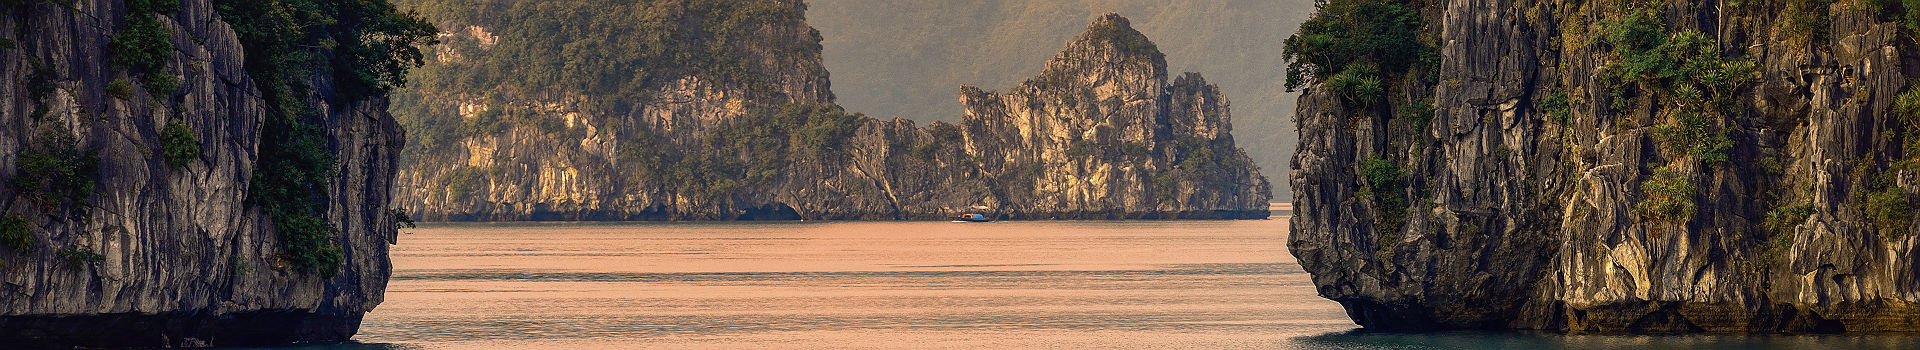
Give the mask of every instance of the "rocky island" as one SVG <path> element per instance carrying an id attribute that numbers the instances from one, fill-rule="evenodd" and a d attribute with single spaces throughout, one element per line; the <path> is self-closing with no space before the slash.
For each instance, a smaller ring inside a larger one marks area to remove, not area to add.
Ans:
<path id="1" fill-rule="evenodd" d="M 1357 324 L 1379 330 L 1513 329 L 1571 332 L 1920 332 L 1920 234 L 1912 201 L 1920 191 L 1920 78 L 1920 1 L 1462 1 L 1332 0 L 1287 43 L 1291 84 L 1304 89 L 1295 121 L 1302 136 L 1289 179 L 1296 193 L 1290 248 L 1324 297 L 1340 302 Z"/>
<path id="2" fill-rule="evenodd" d="M 1216 87 L 1194 72 L 1170 78 L 1163 53 L 1123 17 L 1108 15 L 1094 20 L 1034 77 L 1004 93 L 961 86 L 959 121 L 918 126 L 906 119 L 883 120 L 845 111 L 835 104 L 821 60 L 820 35 L 804 22 L 805 4 L 797 0 L 606 4 L 595 1 L 496 2 L 471 6 L 423 0 L 414 4 L 448 33 L 411 86 L 395 94 L 395 113 L 406 125 L 414 145 L 403 156 L 396 205 L 424 220 L 564 220 L 947 219 L 966 212 L 1010 219 L 1265 218 L 1270 185 L 1231 137 L 1229 104 Z M 639 22 L 591 16 L 602 12 L 633 13 Z M 561 23 L 579 24 L 574 31 L 548 31 Z"/>
<path id="3" fill-rule="evenodd" d="M 415 45 L 432 41 L 434 28 L 379 1 L 338 2 L 320 6 L 309 0 L 233 1 L 183 0 L 84 1 L 0 0 L 0 171 L 0 335 L 0 348 L 233 346 L 345 341 L 357 331 L 362 315 L 381 302 L 390 271 L 387 252 L 403 217 L 389 207 L 404 134 L 387 110 L 386 92 L 419 59 Z"/>

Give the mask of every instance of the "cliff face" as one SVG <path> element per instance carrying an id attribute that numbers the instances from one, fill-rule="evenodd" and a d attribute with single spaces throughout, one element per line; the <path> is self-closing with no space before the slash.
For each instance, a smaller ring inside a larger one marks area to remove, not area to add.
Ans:
<path id="1" fill-rule="evenodd" d="M 118 1 L 6 2 L 0 21 L 0 155 L 0 232 L 9 246 L 0 247 L 0 343 L 11 347 L 248 345 L 343 341 L 356 332 L 361 316 L 380 302 L 390 269 L 387 252 L 397 230 L 387 205 L 402 134 L 378 97 L 340 106 L 315 97 L 307 102 L 321 113 L 335 166 L 330 178 L 325 221 L 339 230 L 324 242 L 341 250 L 339 270 L 330 277 L 292 270 L 270 218 L 248 200 L 268 109 L 244 66 L 242 47 L 236 35 L 205 0 L 183 0 L 177 10 L 154 15 L 173 49 L 149 76 L 174 78 L 179 88 L 167 93 L 115 64 L 109 38 L 136 14 Z M 173 154 L 169 124 L 183 125 L 197 154 Z"/>
<path id="2" fill-rule="evenodd" d="M 1442 58 L 1431 68 L 1414 68 L 1402 89 L 1415 99 L 1388 101 L 1388 108 L 1356 106 L 1316 80 L 1302 97 L 1296 121 L 1302 136 L 1290 180 L 1297 194 L 1290 247 L 1325 297 L 1341 302 L 1358 324 L 1373 329 L 1530 329 L 1581 332 L 1829 332 L 1920 331 L 1920 253 L 1911 200 L 1919 193 L 1920 97 L 1911 83 L 1920 75 L 1920 55 L 1899 5 L 1750 2 L 1740 5 L 1674 1 L 1581 2 L 1456 0 L 1420 10 Z M 1434 103 L 1430 123 L 1409 120 L 1397 109 L 1428 95 Z M 1691 66 L 1710 68 L 1686 75 Z"/>
<path id="3" fill-rule="evenodd" d="M 750 2 L 713 1 L 687 5 L 641 2 L 631 11 L 668 14 L 706 25 L 676 28 L 685 35 L 736 46 L 699 55 L 740 58 L 727 70 L 655 67 L 634 93 L 598 94 L 570 88 L 533 88 L 523 79 L 497 89 L 493 86 L 437 88 L 431 82 L 400 94 L 415 113 L 401 115 L 413 130 L 444 130 L 418 139 L 446 139 L 445 146 L 412 149 L 400 176 L 400 206 L 426 220 L 666 220 L 803 219 L 941 219 L 964 213 L 984 213 L 1004 218 L 1265 218 L 1268 185 L 1230 136 L 1228 105 L 1217 89 L 1194 73 L 1168 83 L 1165 61 L 1148 40 L 1115 14 L 1100 18 L 1048 65 L 1046 72 L 1004 95 L 963 86 L 960 99 L 967 109 L 959 124 L 936 122 L 924 129 L 905 119 L 881 120 L 845 112 L 835 105 L 820 58 L 819 36 L 799 17 L 806 7 L 798 1 Z M 486 67 L 489 60 L 514 53 L 513 41 L 559 40 L 517 30 L 524 22 L 495 20 L 490 28 L 484 16 L 468 14 L 439 17 L 443 28 L 463 28 L 447 40 L 467 49 L 440 51 L 424 72 L 451 67 Z M 764 19 L 724 30 L 726 20 L 749 8 Z M 630 79 L 611 71 L 588 71 L 597 79 Z M 647 44 L 674 50 L 674 41 Z M 471 73 L 451 71 L 442 76 L 469 77 Z"/>
<path id="4" fill-rule="evenodd" d="M 962 156 L 978 163 L 961 165 L 996 170 L 988 173 L 1002 207 L 1034 217 L 1109 218 L 1134 217 L 1248 218 L 1265 217 L 1263 204 L 1270 198 L 1268 185 L 1245 153 L 1233 145 L 1227 100 L 1197 73 L 1187 73 L 1169 84 L 1163 55 L 1147 38 L 1130 28 L 1126 19 L 1110 14 L 1096 20 L 1038 75 L 1003 95 L 962 86 L 961 103 L 965 109 L 961 124 L 967 138 Z"/>
<path id="5" fill-rule="evenodd" d="M 1314 9 L 1314 1 L 1228 0 L 1187 0 L 1174 7 L 1160 0 L 1056 1 L 989 0 L 916 2 L 907 7 L 894 0 L 810 0 L 807 21 L 823 33 L 825 64 L 833 75 L 838 104 L 874 115 L 905 117 L 921 123 L 951 119 L 959 109 L 952 98 L 952 87 L 963 84 L 990 87 L 1016 86 L 1041 68 L 1033 58 L 1055 54 L 1059 41 L 1083 31 L 1085 23 L 1062 19 L 1091 18 L 1110 11 L 1127 15 L 1136 29 L 1159 41 L 1160 49 L 1169 54 L 1170 72 L 1206 72 L 1233 103 L 1235 140 L 1263 170 L 1285 169 L 1296 142 L 1290 117 L 1298 94 L 1283 89 L 1281 46 L 1270 44 L 1283 41 Z M 1275 198 L 1291 200 L 1284 182 L 1273 188 Z"/>

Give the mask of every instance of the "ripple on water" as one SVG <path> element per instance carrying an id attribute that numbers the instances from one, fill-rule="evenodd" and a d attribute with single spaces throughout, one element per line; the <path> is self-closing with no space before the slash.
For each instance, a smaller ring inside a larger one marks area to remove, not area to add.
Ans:
<path id="1" fill-rule="evenodd" d="M 326 349 L 653 348 L 1080 348 L 1525 349 L 1806 348 L 1907 348 L 1913 337 L 1621 337 L 1496 333 L 1389 334 L 1356 332 L 1339 304 L 1317 297 L 1315 286 L 1285 250 L 1286 219 L 1275 220 L 1131 222 L 1000 222 L 986 225 L 918 222 L 554 224 L 491 224 L 427 225 L 394 246 L 394 273 L 384 303 L 366 317 L 357 343 L 312 348 Z"/>

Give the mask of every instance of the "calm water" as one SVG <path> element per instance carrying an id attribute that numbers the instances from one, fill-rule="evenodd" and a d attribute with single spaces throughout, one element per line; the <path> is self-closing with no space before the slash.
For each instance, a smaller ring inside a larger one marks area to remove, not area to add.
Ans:
<path id="1" fill-rule="evenodd" d="M 1912 338 L 1860 337 L 1627 337 L 1488 334 L 1359 334 L 1336 303 L 1316 297 L 1312 284 L 1285 249 L 1286 220 L 1257 221 L 1095 222 L 1002 222 L 978 224 L 930 222 L 538 224 L 442 224 L 411 230 L 392 251 L 395 271 L 384 303 L 367 316 L 357 343 L 313 348 L 449 349 L 510 348 L 1292 348 L 1325 349 L 1528 348 L 1898 348 L 1917 345 Z"/>

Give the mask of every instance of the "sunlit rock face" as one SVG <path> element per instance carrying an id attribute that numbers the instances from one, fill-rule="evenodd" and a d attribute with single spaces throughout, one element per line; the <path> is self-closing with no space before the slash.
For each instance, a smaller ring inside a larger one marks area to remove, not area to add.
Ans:
<path id="1" fill-rule="evenodd" d="M 381 302 L 390 269 L 387 251 L 397 232 L 388 205 L 403 135 L 380 97 L 342 105 L 311 95 L 307 102 L 322 117 L 336 170 L 329 178 L 326 221 L 337 229 L 326 244 L 339 246 L 342 257 L 338 273 L 330 277 L 290 270 L 272 223 L 248 199 L 268 111 L 244 65 L 240 41 L 206 0 L 182 0 L 178 12 L 157 16 L 175 46 L 161 73 L 180 79 L 174 93 L 149 93 L 138 78 L 109 64 L 108 40 L 128 12 L 119 1 L 33 2 L 10 6 L 0 27 L 0 118 L 0 215 L 21 217 L 29 234 L 23 249 L 0 247 L 0 343 L 0 347 L 83 346 L 184 346 L 273 344 L 344 341 L 358 330 L 361 316 Z M 91 194 L 69 206 L 46 194 L 72 188 L 64 184 L 29 194 L 15 180 L 27 175 L 22 158 L 29 152 L 47 152 L 47 143 L 68 145 L 97 157 L 96 167 L 74 174 L 91 180 Z M 200 154 L 178 168 L 167 163 L 161 144 L 163 128 L 174 121 L 190 126 Z M 313 78 L 314 95 L 325 94 L 326 78 Z"/>
<path id="2" fill-rule="evenodd" d="M 1326 298 L 1341 302 L 1356 322 L 1373 329 L 1526 329 L 1580 332 L 1829 332 L 1920 331 L 1919 231 L 1909 202 L 1920 192 L 1912 138 L 1915 118 L 1896 111 L 1896 95 L 1911 89 L 1920 66 L 1911 33 L 1865 6 L 1816 7 L 1811 14 L 1783 10 L 1776 4 L 1733 7 L 1697 2 L 1661 2 L 1652 10 L 1668 32 L 1698 31 L 1725 57 L 1753 60 L 1755 73 L 1736 80 L 1730 107 L 1712 127 L 1724 131 L 1733 146 L 1722 150 L 1726 161 L 1706 161 L 1671 149 L 1675 106 L 1649 90 L 1622 96 L 1609 93 L 1608 65 L 1618 58 L 1600 28 L 1623 15 L 1603 4 L 1556 1 L 1452 1 L 1420 10 L 1441 56 L 1432 77 L 1409 89 L 1434 101 L 1432 120 L 1423 124 L 1381 112 L 1406 104 L 1396 99 L 1383 109 L 1356 108 L 1321 84 L 1309 85 L 1295 118 L 1302 137 L 1289 179 L 1296 193 L 1290 248 Z M 1365 172 L 1368 159 L 1387 159 L 1404 170 L 1404 207 L 1383 207 Z M 1807 38 L 1790 35 L 1790 17 L 1823 15 L 1832 23 Z M 1655 206 L 1677 181 L 1692 188 L 1672 198 L 1693 205 L 1692 210 L 1668 210 Z M 1567 119 L 1557 121 L 1551 95 L 1566 94 Z M 1382 225 L 1388 212 L 1405 213 L 1399 225 Z"/>
<path id="3" fill-rule="evenodd" d="M 1229 105 L 1218 89 L 1193 72 L 1169 81 L 1163 55 L 1123 17 L 1110 15 L 1099 18 L 1050 62 L 1043 73 L 1003 94 L 962 86 L 959 97 L 965 107 L 960 122 L 918 126 L 906 119 L 883 120 L 837 110 L 820 61 L 818 35 L 800 19 L 759 23 L 743 49 L 741 70 L 772 84 L 760 86 L 735 84 L 690 73 L 654 79 L 628 111 L 583 113 L 594 100 L 564 91 L 503 96 L 479 91 L 420 91 L 413 102 L 442 106 L 443 114 L 401 115 L 402 119 L 462 123 L 501 105 L 531 111 L 533 122 L 509 123 L 495 131 L 459 137 L 454 146 L 411 154 L 400 174 L 397 205 L 425 220 L 602 220 L 947 219 L 966 212 L 1013 219 L 1144 218 L 1265 218 L 1271 192 L 1265 179 L 1231 137 Z M 805 10 L 799 1 L 775 1 L 793 14 Z M 486 28 L 453 33 L 484 40 Z M 462 59 L 462 55 L 444 55 L 438 59 Z"/>
<path id="4" fill-rule="evenodd" d="M 1006 191 L 1005 201 L 1037 216 L 1088 217 L 1264 217 L 1257 208 L 1269 198 L 1267 183 L 1244 153 L 1233 144 L 1227 100 L 1197 73 L 1188 73 L 1169 83 L 1163 54 L 1145 37 L 1132 29 L 1125 18 L 1110 14 L 1097 19 L 1038 75 L 1005 93 L 986 92 L 974 87 L 962 87 L 960 103 L 966 108 L 961 123 L 967 134 L 966 153 L 1004 179 L 996 183 L 1031 191 Z M 1022 169 L 1034 169 L 1037 176 L 1021 176 Z"/>

